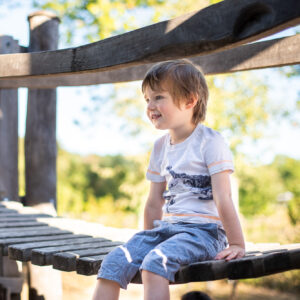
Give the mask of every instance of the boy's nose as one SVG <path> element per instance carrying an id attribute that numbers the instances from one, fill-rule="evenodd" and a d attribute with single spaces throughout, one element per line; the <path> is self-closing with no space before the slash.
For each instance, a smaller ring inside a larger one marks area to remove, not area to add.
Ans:
<path id="1" fill-rule="evenodd" d="M 155 106 L 153 102 L 154 101 L 149 101 L 147 107 L 147 109 L 152 110 L 156 107 Z"/>

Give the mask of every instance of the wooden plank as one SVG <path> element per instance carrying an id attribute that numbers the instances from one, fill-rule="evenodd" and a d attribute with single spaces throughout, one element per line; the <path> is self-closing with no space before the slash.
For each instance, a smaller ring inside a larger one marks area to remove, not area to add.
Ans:
<path id="1" fill-rule="evenodd" d="M 23 231 L 25 232 L 35 230 L 38 232 L 40 230 L 42 230 L 46 228 L 48 228 L 50 227 L 44 224 L 39 225 L 41 226 L 29 227 L 23 227 L 21 230 L 19 227 L 15 228 L 0 228 L 0 234 L 3 233 L 14 233 L 19 231 Z"/>
<path id="2" fill-rule="evenodd" d="M 6 215 L 5 214 L 1 215 L 1 221 L 5 222 L 6 221 L 14 221 L 31 220 L 35 220 L 41 218 L 48 218 L 52 217 L 52 216 L 45 214 L 25 214 L 23 215 L 19 213 L 10 213 Z"/>
<path id="3" fill-rule="evenodd" d="M 195 64 L 201 67 L 203 71 L 206 75 L 212 75 L 236 72 L 241 71 L 300 64 L 300 34 L 296 34 L 298 35 L 244 45 L 235 48 L 212 54 L 193 57 L 189 58 Z M 9 79 L 0 79 L 0 87 L 8 87 L 12 88 L 19 87 L 42 88 L 51 88 L 61 86 L 76 86 L 100 84 L 123 82 L 142 80 L 146 72 L 154 64 L 144 64 L 115 70 L 99 72 L 60 75 L 52 76 L 30 78 L 32 77 Z"/>
<path id="4" fill-rule="evenodd" d="M 32 216 L 30 217 L 23 217 L 19 215 L 17 216 L 19 217 L 4 217 L 0 219 L 0 227 L 3 224 L 9 224 L 16 223 L 14 224 L 22 223 L 35 222 L 33 221 L 38 222 L 39 217 Z"/>
<path id="5" fill-rule="evenodd" d="M 84 246 L 93 243 L 102 243 L 109 240 L 101 238 L 85 237 L 81 238 L 75 238 L 77 239 L 67 240 L 49 241 L 28 243 L 13 245 L 8 246 L 8 254 L 11 259 L 17 260 L 25 262 L 31 260 L 31 253 L 33 249 L 44 249 L 48 253 L 47 249 L 51 250 L 56 249 L 61 249 L 60 245 L 61 246 L 76 247 Z"/>
<path id="6" fill-rule="evenodd" d="M 82 257 L 86 257 L 98 255 L 106 255 L 111 251 L 116 248 L 117 245 L 114 246 L 101 248 L 74 251 L 70 252 L 58 253 L 53 256 L 53 262 L 52 260 L 53 268 L 56 269 L 63 271 L 67 271 L 67 272 L 76 270 L 76 260 Z"/>
<path id="7" fill-rule="evenodd" d="M 21 229 L 23 227 L 24 228 L 39 227 L 48 226 L 47 224 L 39 222 L 33 221 L 23 221 L 21 222 L 0 222 L 0 229 L 9 228 L 17 228 Z M 21 228 L 19 228 L 20 226 Z"/>
<path id="8" fill-rule="evenodd" d="M 7 232 L 1 232 L 0 235 L 0 239 L 8 238 L 21 237 L 43 236 L 51 235 L 55 235 L 71 233 L 71 231 L 63 230 L 55 228 L 46 227 L 42 227 L 44 228 L 38 230 L 36 229 L 32 229 L 27 231 L 23 231 Z"/>
<path id="9" fill-rule="evenodd" d="M 69 240 L 86 237 L 92 237 L 88 235 L 79 234 L 81 235 L 76 235 L 72 233 L 69 234 L 54 235 L 46 236 L 33 236 L 29 237 L 13 238 L 0 239 L 0 248 L 2 248 L 2 252 L 4 256 L 8 256 L 8 246 L 12 245 L 29 243 L 33 242 L 54 241 L 65 240 Z"/>
<path id="10" fill-rule="evenodd" d="M 45 265 L 49 265 L 53 263 L 52 259 L 54 254 L 61 252 L 64 252 L 71 251 L 75 253 L 78 251 L 82 250 L 89 251 L 96 251 L 101 248 L 117 246 L 121 244 L 120 242 L 111 242 L 113 241 L 105 242 L 100 241 L 102 242 L 95 241 L 95 242 L 83 244 L 84 245 L 72 245 L 57 247 L 40 248 L 34 249 L 32 251 L 31 259 L 32 263 L 38 265 L 42 266 Z"/>
<path id="11" fill-rule="evenodd" d="M 102 262 L 106 255 L 98 255 L 96 256 L 82 257 L 77 259 L 76 264 L 76 271 L 78 274 L 85 275 L 93 275 L 97 274 Z"/>
<path id="12" fill-rule="evenodd" d="M 296 0 L 265 0 L 261 2 L 254 0 L 235 1 L 231 0 L 226 0 L 201 10 L 167 21 L 161 22 L 120 35 L 116 36 L 91 44 L 69 49 L 31 53 L 0 55 L 0 78 L 14 78 L 30 76 L 46 76 L 52 74 L 104 71 L 166 60 L 211 53 L 235 47 L 261 38 L 298 24 L 300 19 L 300 2 Z"/>

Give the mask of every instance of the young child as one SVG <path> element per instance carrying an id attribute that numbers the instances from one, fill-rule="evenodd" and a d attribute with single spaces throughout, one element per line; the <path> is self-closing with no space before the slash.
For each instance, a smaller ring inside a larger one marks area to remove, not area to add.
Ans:
<path id="1" fill-rule="evenodd" d="M 147 106 L 147 116 L 157 129 L 168 130 L 168 134 L 164 135 L 155 142 L 146 176 L 150 182 L 150 190 L 144 213 L 144 230 L 136 234 L 125 244 L 118 247 L 106 256 L 99 271 L 97 285 L 93 299 L 109 300 L 118 299 L 120 288 L 126 289 L 127 285 L 138 271 L 140 270 L 144 287 L 144 300 L 169 300 L 169 282 L 174 280 L 174 276 L 181 266 L 200 261 L 214 259 L 231 259 L 243 257 L 245 252 L 244 240 L 240 224 L 231 198 L 230 175 L 234 169 L 231 153 L 222 136 L 217 132 L 201 124 L 205 119 L 208 96 L 208 91 L 205 79 L 200 69 L 187 60 L 176 60 L 159 63 L 150 69 L 143 80 L 142 87 Z"/>

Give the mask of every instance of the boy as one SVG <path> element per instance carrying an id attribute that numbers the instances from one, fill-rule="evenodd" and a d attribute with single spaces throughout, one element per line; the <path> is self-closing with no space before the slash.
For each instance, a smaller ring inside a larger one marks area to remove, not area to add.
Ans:
<path id="1" fill-rule="evenodd" d="M 159 63 L 150 69 L 143 80 L 142 89 L 147 105 L 147 116 L 157 129 L 168 129 L 168 133 L 156 141 L 152 152 L 146 178 L 151 181 L 149 194 L 144 213 L 144 231 L 137 233 L 124 245 L 117 248 L 105 257 L 98 274 L 98 281 L 93 300 L 118 299 L 120 287 L 125 289 L 137 271 L 141 271 L 144 288 L 144 299 L 163 300 L 170 299 L 168 285 L 181 265 L 214 258 L 228 260 L 242 257 L 246 251 L 241 227 L 231 197 L 229 175 L 234 169 L 230 150 L 219 133 L 201 124 L 205 118 L 208 95 L 208 89 L 202 72 L 188 60 L 177 60 Z M 227 248 L 227 238 L 229 243 Z"/>

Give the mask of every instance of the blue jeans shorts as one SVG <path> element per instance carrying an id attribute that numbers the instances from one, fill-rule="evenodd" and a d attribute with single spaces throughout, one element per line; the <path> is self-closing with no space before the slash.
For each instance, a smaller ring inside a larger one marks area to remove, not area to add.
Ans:
<path id="1" fill-rule="evenodd" d="M 227 246 L 227 241 L 225 233 L 217 224 L 211 223 L 202 224 L 182 223 L 176 223 L 174 224 L 162 221 L 154 221 L 155 227 L 150 230 L 145 230 L 137 233 L 125 244 L 116 248 L 105 257 L 99 270 L 97 278 L 103 278 L 117 282 L 121 288 L 126 289 L 128 284 L 139 270 L 146 270 L 162 276 L 172 282 L 174 282 L 175 273 L 179 270 L 180 266 L 196 262 L 212 259 Z"/>

